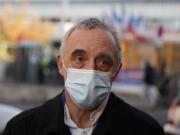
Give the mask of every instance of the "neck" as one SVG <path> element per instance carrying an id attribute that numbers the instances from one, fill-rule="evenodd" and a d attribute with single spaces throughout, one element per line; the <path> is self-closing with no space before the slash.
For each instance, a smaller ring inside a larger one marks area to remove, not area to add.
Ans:
<path id="1" fill-rule="evenodd" d="M 70 114 L 71 119 L 74 121 L 79 128 L 89 128 L 91 125 L 90 119 L 90 115 L 93 110 L 91 110 L 83 109 L 77 106 L 72 100 L 66 90 L 65 89 L 65 93 L 66 103 L 68 107 Z"/>

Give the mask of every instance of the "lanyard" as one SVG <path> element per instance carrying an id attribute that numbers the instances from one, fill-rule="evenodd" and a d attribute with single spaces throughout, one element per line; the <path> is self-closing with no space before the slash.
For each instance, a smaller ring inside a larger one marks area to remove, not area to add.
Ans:
<path id="1" fill-rule="evenodd" d="M 64 108 L 66 100 L 65 101 L 65 97 L 64 92 L 60 95 L 60 103 L 62 104 L 63 108 Z"/>

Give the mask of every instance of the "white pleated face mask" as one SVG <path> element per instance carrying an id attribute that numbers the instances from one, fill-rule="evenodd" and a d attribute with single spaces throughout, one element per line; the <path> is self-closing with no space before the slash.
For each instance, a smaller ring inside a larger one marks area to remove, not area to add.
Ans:
<path id="1" fill-rule="evenodd" d="M 112 82 L 111 83 L 112 78 L 112 74 L 107 72 L 102 72 L 94 70 L 76 69 L 72 68 L 68 68 L 67 71 L 67 78 L 65 81 L 65 86 L 71 98 L 74 102 L 77 105 L 82 108 L 86 108 L 89 109 L 97 107 L 107 96 L 109 96 L 110 91 Z"/>

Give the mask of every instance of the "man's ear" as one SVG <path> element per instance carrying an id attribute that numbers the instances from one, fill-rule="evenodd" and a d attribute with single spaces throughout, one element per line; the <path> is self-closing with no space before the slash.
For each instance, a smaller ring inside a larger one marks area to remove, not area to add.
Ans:
<path id="1" fill-rule="evenodd" d="M 122 65 L 121 63 L 115 74 L 113 77 L 112 81 L 115 81 L 116 78 L 120 70 L 121 70 Z"/>
<path id="2" fill-rule="evenodd" d="M 60 53 L 56 58 L 56 61 L 59 73 L 60 74 L 63 76 L 63 65 Z"/>

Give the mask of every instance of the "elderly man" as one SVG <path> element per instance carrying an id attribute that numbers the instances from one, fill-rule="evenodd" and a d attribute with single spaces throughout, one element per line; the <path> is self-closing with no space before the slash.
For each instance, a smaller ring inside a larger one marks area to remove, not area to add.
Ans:
<path id="1" fill-rule="evenodd" d="M 63 92 L 58 96 L 39 107 L 32 109 L 21 114 L 12 119 L 7 125 L 4 135 L 71 135 L 125 135 L 162 135 L 164 134 L 162 129 L 156 121 L 146 114 L 129 105 L 111 93 L 111 86 L 113 81 L 121 68 L 121 54 L 118 39 L 114 30 L 94 17 L 89 19 L 85 20 L 76 25 L 68 31 L 63 40 L 60 50 L 60 54 L 57 58 L 57 62 L 59 73 L 65 78 L 65 87 Z"/>

